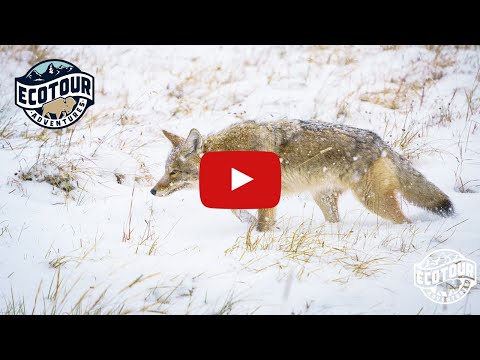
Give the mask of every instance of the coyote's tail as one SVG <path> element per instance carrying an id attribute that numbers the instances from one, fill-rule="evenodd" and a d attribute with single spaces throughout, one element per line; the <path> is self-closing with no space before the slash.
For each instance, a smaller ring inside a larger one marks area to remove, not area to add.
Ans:
<path id="1" fill-rule="evenodd" d="M 454 214 L 454 208 L 452 203 L 448 196 L 444 193 L 435 185 L 429 181 L 419 172 L 412 167 L 408 161 L 392 151 L 393 159 L 397 172 L 397 177 L 400 184 L 400 190 L 404 198 L 415 205 L 442 216 L 445 217 L 450 216 Z"/>

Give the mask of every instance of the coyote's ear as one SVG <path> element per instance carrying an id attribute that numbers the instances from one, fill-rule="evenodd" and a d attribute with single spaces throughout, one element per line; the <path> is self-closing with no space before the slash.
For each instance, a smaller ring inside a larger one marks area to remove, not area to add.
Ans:
<path id="1" fill-rule="evenodd" d="M 201 135 L 197 129 L 192 129 L 189 134 L 183 146 L 183 150 L 187 155 L 193 153 L 201 154 L 203 147 L 203 140 Z"/>
<path id="2" fill-rule="evenodd" d="M 184 143 L 185 140 L 181 137 L 169 132 L 165 130 L 162 130 L 163 133 L 172 144 L 175 147 L 179 146 Z"/>

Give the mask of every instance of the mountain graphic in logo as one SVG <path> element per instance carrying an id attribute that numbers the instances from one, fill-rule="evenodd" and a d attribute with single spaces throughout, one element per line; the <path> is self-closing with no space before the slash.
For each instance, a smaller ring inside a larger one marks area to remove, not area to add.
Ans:
<path id="1" fill-rule="evenodd" d="M 33 67 L 23 76 L 15 79 L 15 99 L 16 105 L 23 109 L 26 115 L 39 126 L 52 129 L 60 129 L 75 124 L 84 114 L 86 109 L 94 104 L 94 78 L 89 74 L 81 71 L 76 65 L 63 60 L 53 59 L 40 62 Z"/>
<path id="2" fill-rule="evenodd" d="M 29 80 L 35 82 L 44 82 L 49 81 L 55 78 L 71 73 L 80 71 L 72 66 L 68 66 L 60 65 L 57 67 L 52 63 L 50 63 L 45 71 L 41 74 L 35 70 L 32 70 L 25 78 Z"/>

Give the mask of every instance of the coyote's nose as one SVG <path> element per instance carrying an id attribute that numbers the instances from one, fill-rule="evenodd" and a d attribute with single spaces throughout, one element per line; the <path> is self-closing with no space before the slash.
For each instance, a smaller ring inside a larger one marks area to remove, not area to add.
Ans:
<path id="1" fill-rule="evenodd" d="M 156 190 L 155 189 L 151 189 L 151 191 L 150 191 L 152 195 L 156 195 Z"/>

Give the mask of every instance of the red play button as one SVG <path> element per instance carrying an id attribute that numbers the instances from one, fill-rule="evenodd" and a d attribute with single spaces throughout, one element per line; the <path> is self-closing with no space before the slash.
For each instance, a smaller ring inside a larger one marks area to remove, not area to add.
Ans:
<path id="1" fill-rule="evenodd" d="M 222 151 L 218 152 L 208 152 L 201 158 L 199 175 L 200 189 L 200 197 L 203 205 L 210 208 L 243 209 L 271 208 L 276 206 L 280 200 L 281 188 L 281 175 L 280 162 L 278 156 L 272 152 L 246 151 Z"/>

